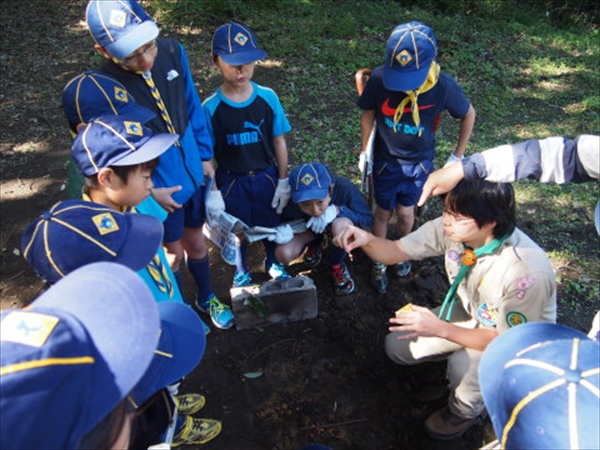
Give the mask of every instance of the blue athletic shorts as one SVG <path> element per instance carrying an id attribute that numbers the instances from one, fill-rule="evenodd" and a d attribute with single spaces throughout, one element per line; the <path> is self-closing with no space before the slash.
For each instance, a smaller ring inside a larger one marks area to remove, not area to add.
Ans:
<path id="1" fill-rule="evenodd" d="M 416 204 L 421 194 L 423 186 L 428 176 L 432 171 L 434 166 L 433 161 L 423 161 L 416 164 L 401 164 L 394 162 L 374 162 L 373 169 L 374 199 L 376 203 L 380 208 L 390 211 L 395 209 L 398 204 L 407 208 Z"/>
<path id="2" fill-rule="evenodd" d="M 202 185 L 182 207 L 169 214 L 163 223 L 164 229 L 163 243 L 169 243 L 179 241 L 183 235 L 184 228 L 198 228 L 204 225 L 205 217 L 205 189 Z"/>
<path id="3" fill-rule="evenodd" d="M 277 168 L 273 165 L 261 172 L 244 174 L 236 174 L 216 168 L 216 180 L 223 197 L 226 207 L 226 211 L 241 220 L 250 227 L 255 226 L 275 227 L 280 224 L 281 220 L 275 209 L 270 207 L 278 180 Z"/>

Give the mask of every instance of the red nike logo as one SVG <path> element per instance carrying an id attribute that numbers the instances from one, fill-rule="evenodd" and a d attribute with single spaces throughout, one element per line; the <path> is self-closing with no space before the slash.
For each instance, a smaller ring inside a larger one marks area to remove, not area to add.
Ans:
<path id="1" fill-rule="evenodd" d="M 389 106 L 389 98 L 384 101 L 381 107 L 381 112 L 386 116 L 394 116 L 396 112 L 396 107 L 393 108 Z M 422 110 L 431 108 L 435 106 L 434 104 L 430 105 L 419 106 L 417 110 Z M 403 113 L 408 113 L 412 112 L 410 107 L 407 107 L 403 109 Z"/>

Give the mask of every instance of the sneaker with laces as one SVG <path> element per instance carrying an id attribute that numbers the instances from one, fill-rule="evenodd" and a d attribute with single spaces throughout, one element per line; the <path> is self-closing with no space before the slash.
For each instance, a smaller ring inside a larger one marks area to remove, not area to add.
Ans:
<path id="1" fill-rule="evenodd" d="M 205 397 L 199 394 L 195 393 L 185 394 L 174 396 L 173 399 L 177 407 L 179 414 L 183 416 L 194 414 L 205 406 L 206 401 Z"/>
<path id="2" fill-rule="evenodd" d="M 387 266 L 383 264 L 374 262 L 372 268 L 371 279 L 371 283 L 376 290 L 380 293 L 385 293 L 387 289 L 388 280 L 386 270 Z"/>
<path id="3" fill-rule="evenodd" d="M 345 295 L 349 294 L 353 292 L 355 287 L 354 281 L 347 267 L 344 263 L 339 264 L 333 264 L 330 268 L 332 277 L 334 284 L 335 295 Z"/>
<path id="4" fill-rule="evenodd" d="M 213 419 L 193 418 L 190 416 L 186 416 L 181 428 L 174 438 L 171 447 L 176 447 L 182 445 L 204 444 L 215 438 L 221 431 L 221 422 Z"/>
<path id="5" fill-rule="evenodd" d="M 447 406 L 435 412 L 428 417 L 425 422 L 425 429 L 428 435 L 435 439 L 442 440 L 447 440 L 455 438 L 463 434 L 474 425 L 481 422 L 481 417 L 480 415 L 473 418 L 464 418 L 451 413 Z"/>
<path id="6" fill-rule="evenodd" d="M 233 287 L 240 287 L 247 286 L 251 284 L 252 284 L 252 278 L 250 272 L 237 272 L 234 274 L 233 283 Z"/>
<path id="7" fill-rule="evenodd" d="M 406 262 L 399 263 L 392 266 L 393 273 L 398 277 L 405 277 L 409 274 L 410 274 L 412 267 L 412 265 L 410 261 L 404 261 Z"/>
<path id="8" fill-rule="evenodd" d="M 216 296 L 213 293 L 208 299 L 203 302 L 197 300 L 196 305 L 199 310 L 210 315 L 212 321 L 215 326 L 221 329 L 226 329 L 230 328 L 234 325 L 235 321 L 230 307 L 220 302 Z"/>
<path id="9" fill-rule="evenodd" d="M 273 262 L 270 266 L 268 270 L 268 272 L 272 279 L 277 280 L 292 278 L 286 270 L 285 266 L 277 262 Z"/>
<path id="10" fill-rule="evenodd" d="M 304 253 L 303 257 L 303 261 L 306 267 L 312 269 L 316 267 L 320 264 L 322 257 L 322 249 L 320 245 L 308 245 Z"/>

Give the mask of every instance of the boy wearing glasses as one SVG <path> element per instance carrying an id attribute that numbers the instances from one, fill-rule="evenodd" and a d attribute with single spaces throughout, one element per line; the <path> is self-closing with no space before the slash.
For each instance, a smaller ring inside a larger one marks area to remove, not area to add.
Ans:
<path id="1" fill-rule="evenodd" d="M 539 321 L 556 322 L 556 287 L 553 269 L 545 252 L 515 225 L 515 206 L 514 193 L 510 184 L 493 183 L 482 180 L 463 180 L 446 196 L 443 216 L 425 224 L 417 230 L 396 242 L 377 237 L 357 227 L 349 226 L 333 241 L 348 252 L 360 247 L 372 258 L 387 264 L 444 255 L 446 271 L 451 285 L 441 307 L 432 310 L 414 305 L 406 305 L 390 319 L 390 330 L 385 343 L 385 351 L 393 361 L 402 365 L 411 365 L 434 360 L 447 359 L 450 395 L 447 406 L 435 412 L 425 420 L 425 430 L 436 439 L 449 439 L 459 436 L 479 421 L 484 409 L 477 373 L 480 357 L 487 345 L 499 334 L 522 323 Z"/>
<path id="2" fill-rule="evenodd" d="M 222 329 L 233 327 L 234 319 L 230 307 L 220 302 L 212 291 L 207 246 L 202 230 L 206 213 L 217 217 L 224 209 L 224 203 L 219 191 L 204 192 L 204 177 L 214 177 L 212 142 L 207 126 L 207 120 L 194 84 L 185 50 L 180 43 L 172 39 L 160 38 L 158 26 L 135 0 L 90 0 L 85 13 L 90 32 L 96 43 L 94 48 L 106 58 L 99 69 L 122 83 L 138 104 L 155 112 L 156 117 L 145 124 L 155 133 L 177 133 L 181 137 L 169 150 L 162 155 L 153 175 L 152 197 L 169 213 L 164 223 L 164 244 L 174 273 L 180 284 L 180 265 L 184 259 L 197 287 L 197 303 L 203 311 L 209 312 L 214 325 Z"/>

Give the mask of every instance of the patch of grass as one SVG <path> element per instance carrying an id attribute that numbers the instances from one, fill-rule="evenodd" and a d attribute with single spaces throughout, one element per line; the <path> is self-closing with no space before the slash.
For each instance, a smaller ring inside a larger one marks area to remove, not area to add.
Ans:
<path id="1" fill-rule="evenodd" d="M 356 106 L 354 75 L 357 69 L 383 64 L 387 36 L 396 25 L 413 20 L 423 21 L 434 29 L 439 43 L 438 60 L 443 70 L 455 77 L 471 100 L 477 112 L 477 120 L 467 153 L 537 137 L 600 133 L 600 103 L 599 84 L 600 38 L 595 16 L 583 3 L 576 7 L 553 1 L 547 4 L 530 1 L 464 0 L 432 2 L 413 2 L 346 0 L 342 2 L 331 0 L 229 0 L 213 1 L 156 0 L 146 2 L 168 33 L 179 33 L 196 54 L 207 55 L 213 30 L 232 18 L 247 23 L 256 33 L 260 44 L 269 54 L 268 61 L 257 68 L 255 81 L 272 87 L 280 97 L 294 129 L 288 139 L 292 164 L 316 160 L 326 163 L 337 173 L 359 183 L 356 152 L 360 146 L 359 111 Z M 560 305 L 572 314 L 582 313 L 582 308 L 598 308 L 598 289 L 594 285 L 600 271 L 598 238 L 593 227 L 593 209 L 599 197 L 597 184 L 557 186 L 524 181 L 515 184 L 518 203 L 519 226 L 550 252 L 554 265 L 575 268 L 568 274 L 558 271 Z M 459 122 L 444 114 L 438 134 L 437 163 L 440 167 L 455 147 L 459 130 Z M 205 63 L 190 57 L 203 95 L 215 88 L 218 79 Z M 432 202 L 427 213 L 427 218 L 439 212 L 439 204 Z M 567 18 L 559 25 L 554 19 L 559 11 Z M 579 302 L 579 310 L 568 305 Z"/>

